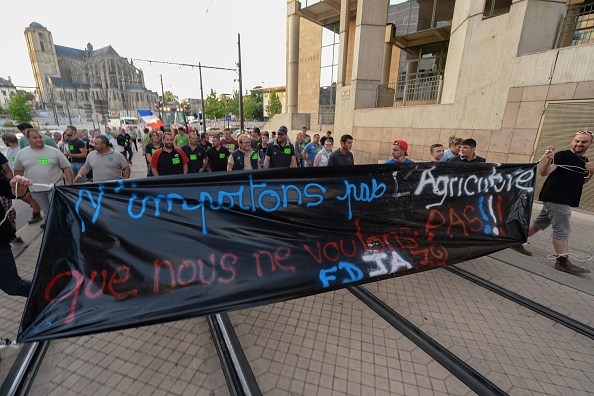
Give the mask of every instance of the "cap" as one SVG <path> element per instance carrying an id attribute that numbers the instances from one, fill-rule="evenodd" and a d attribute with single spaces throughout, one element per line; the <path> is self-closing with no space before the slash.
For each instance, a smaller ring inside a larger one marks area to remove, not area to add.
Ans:
<path id="1" fill-rule="evenodd" d="M 397 140 L 393 142 L 393 145 L 397 145 L 403 149 L 404 151 L 405 156 L 408 156 L 408 151 L 407 153 L 408 147 L 408 143 L 403 140 Z"/>
<path id="2" fill-rule="evenodd" d="M 280 134 L 287 134 L 288 132 L 288 131 L 287 127 L 283 126 L 282 126 L 278 129 L 277 133 Z"/>

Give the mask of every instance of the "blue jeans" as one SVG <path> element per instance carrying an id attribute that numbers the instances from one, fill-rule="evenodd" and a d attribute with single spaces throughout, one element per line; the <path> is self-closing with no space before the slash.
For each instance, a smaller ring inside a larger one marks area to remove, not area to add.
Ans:
<path id="1" fill-rule="evenodd" d="M 0 243 L 0 269 L 1 273 L 0 278 L 0 289 L 9 295 L 28 297 L 31 290 L 31 282 L 21 279 L 18 273 L 14 257 L 9 243 Z"/>
<path id="2" fill-rule="evenodd" d="M 84 165 L 84 163 L 74 162 L 71 163 L 71 168 L 73 173 L 73 177 L 76 178 L 77 175 L 80 170 Z M 81 179 L 82 182 L 86 181 L 86 176 L 83 176 Z"/>

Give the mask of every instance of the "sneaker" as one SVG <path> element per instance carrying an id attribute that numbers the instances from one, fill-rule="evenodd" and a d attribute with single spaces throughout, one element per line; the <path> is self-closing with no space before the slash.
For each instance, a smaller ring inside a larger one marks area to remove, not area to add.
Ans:
<path id="1" fill-rule="evenodd" d="M 42 217 L 40 213 L 38 212 L 33 212 L 32 217 L 28 220 L 28 224 L 34 224 L 42 220 Z"/>
<path id="2" fill-rule="evenodd" d="M 525 248 L 524 245 L 520 244 L 519 245 L 513 246 L 510 249 L 514 250 L 524 255 L 528 256 L 532 256 L 533 254 L 533 253 Z"/>
<path id="3" fill-rule="evenodd" d="M 19 244 L 23 244 L 24 242 L 21 237 L 17 236 L 13 238 L 12 238 L 10 242 L 12 243 Z"/>
<path id="4" fill-rule="evenodd" d="M 568 260 L 567 260 L 565 265 L 561 264 L 561 262 L 557 258 L 554 268 L 557 270 L 568 273 L 574 275 L 589 273 L 592 272 L 588 269 L 579 267 L 575 265 Z"/>
<path id="5" fill-rule="evenodd" d="M 45 223 L 40 224 L 40 228 L 43 229 L 47 228 L 46 227 L 47 222 L 43 222 Z"/>

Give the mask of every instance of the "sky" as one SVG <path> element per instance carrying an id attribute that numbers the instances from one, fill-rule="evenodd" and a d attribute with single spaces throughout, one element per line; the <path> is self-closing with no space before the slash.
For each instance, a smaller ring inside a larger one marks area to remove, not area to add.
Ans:
<path id="1" fill-rule="evenodd" d="M 65 0 L 19 2 L 13 0 L 2 5 L 2 12 L 5 16 L 0 24 L 0 77 L 11 77 L 14 85 L 34 87 L 35 83 L 24 34 L 25 28 L 32 22 L 38 22 L 52 32 L 54 44 L 82 49 L 90 42 L 96 50 L 110 44 L 122 57 L 162 61 L 228 68 L 235 68 L 238 60 L 237 34 L 241 35 L 243 91 L 256 87 L 285 86 L 286 52 L 286 0 L 180 0 L 176 1 L 132 0 L 73 1 Z M 145 84 L 148 89 L 161 93 L 160 74 L 163 74 L 163 89 L 171 91 L 180 98 L 200 98 L 199 69 L 135 61 L 135 65 L 144 71 Z M 219 94 L 228 93 L 238 89 L 237 72 L 210 70 L 202 68 L 204 97 L 213 89 Z"/>

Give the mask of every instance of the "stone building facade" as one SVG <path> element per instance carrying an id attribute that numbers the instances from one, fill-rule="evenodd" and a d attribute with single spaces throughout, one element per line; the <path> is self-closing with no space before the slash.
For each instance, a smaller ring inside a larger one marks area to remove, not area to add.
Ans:
<path id="1" fill-rule="evenodd" d="M 140 108 L 152 108 L 158 97 L 157 93 L 149 90 L 145 87 L 143 72 L 134 65 L 132 61 L 120 56 L 111 45 L 95 50 L 89 42 L 84 50 L 62 46 L 54 44 L 52 33 L 37 22 L 33 22 L 24 31 L 37 89 L 38 100 L 45 108 L 54 110 L 63 116 L 68 112 L 88 119 L 126 113 L 132 115 Z"/>
<path id="2" fill-rule="evenodd" d="M 329 0 L 307 1 L 287 0 L 287 113 L 282 121 L 289 122 L 297 115 L 311 115 L 311 130 L 333 130 L 336 137 L 346 133 L 355 137 L 354 154 L 356 164 L 376 164 L 390 158 L 391 142 L 401 138 L 409 143 L 409 156 L 415 161 L 428 161 L 430 146 L 435 143 L 447 144 L 450 136 L 476 139 L 478 154 L 493 163 L 538 161 L 547 145 L 566 148 L 577 130 L 594 130 L 594 12 L 592 0 L 424 0 L 406 1 L 390 7 L 390 0 Z M 582 210 L 594 213 L 594 186 L 587 185 Z M 294 133 L 300 129 L 300 123 L 291 124 Z"/>
<path id="3" fill-rule="evenodd" d="M 0 106 L 5 110 L 8 106 L 9 100 L 11 96 L 17 93 L 16 87 L 13 84 L 10 78 L 6 79 L 0 77 Z"/>

